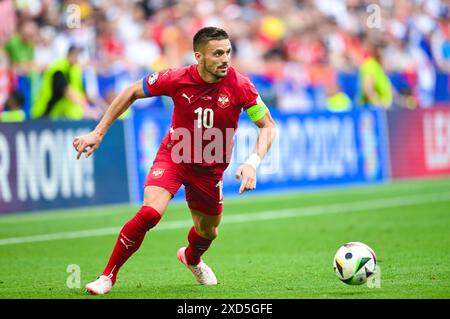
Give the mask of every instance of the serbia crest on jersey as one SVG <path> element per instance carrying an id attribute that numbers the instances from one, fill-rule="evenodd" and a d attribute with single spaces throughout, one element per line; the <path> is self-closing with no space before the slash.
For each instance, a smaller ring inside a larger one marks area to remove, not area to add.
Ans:
<path id="1" fill-rule="evenodd" d="M 242 110 L 257 104 L 258 93 L 250 80 L 237 72 L 233 67 L 229 67 L 227 75 L 216 83 L 205 82 L 198 73 L 196 64 L 178 69 L 170 69 L 152 74 L 143 79 L 143 89 L 147 96 L 158 96 L 163 95 L 170 96 L 174 102 L 174 111 L 170 131 L 163 140 L 161 147 L 173 148 L 190 134 L 192 150 L 190 156 L 186 155 L 186 150 L 183 150 L 183 155 L 185 161 L 189 160 L 202 166 L 206 166 L 223 163 L 227 166 L 230 160 L 234 134 L 237 127 L 240 114 Z M 205 157 L 205 152 L 211 152 L 210 158 Z M 183 139 L 178 138 L 181 133 Z M 215 143 L 212 148 L 211 143 Z"/>
<path id="2" fill-rule="evenodd" d="M 218 96 L 217 105 L 222 108 L 227 108 L 230 104 L 229 96 L 223 93 L 220 93 Z"/>

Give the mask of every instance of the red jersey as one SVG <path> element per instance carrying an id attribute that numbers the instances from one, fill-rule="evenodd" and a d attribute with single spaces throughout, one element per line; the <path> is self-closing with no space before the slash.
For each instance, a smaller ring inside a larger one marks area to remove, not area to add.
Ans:
<path id="1" fill-rule="evenodd" d="M 195 163 L 202 166 L 220 165 L 226 167 L 230 161 L 234 135 L 237 128 L 240 114 L 242 110 L 257 104 L 258 93 L 248 78 L 240 74 L 232 67 L 228 67 L 228 72 L 226 76 L 216 83 L 205 82 L 198 73 L 197 65 L 195 64 L 179 69 L 170 69 L 154 73 L 143 79 L 143 89 L 147 96 L 158 96 L 163 95 L 170 96 L 174 103 L 174 109 L 170 131 L 166 135 L 163 140 L 161 146 L 172 150 L 172 160 L 179 155 L 183 157 L 182 162 Z M 191 149 L 181 147 L 182 141 L 185 146 L 189 145 Z M 190 137 L 190 144 L 184 139 Z"/>

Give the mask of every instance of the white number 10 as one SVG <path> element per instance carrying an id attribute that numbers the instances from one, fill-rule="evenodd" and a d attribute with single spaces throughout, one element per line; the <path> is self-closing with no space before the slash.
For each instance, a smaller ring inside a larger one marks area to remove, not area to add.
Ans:
<path id="1" fill-rule="evenodd" d="M 205 128 L 212 128 L 213 126 L 213 116 L 214 118 L 213 110 L 208 108 L 203 110 L 203 109 L 201 106 L 194 111 L 198 116 L 197 123 L 197 128 L 201 128 L 203 124 L 204 129 Z"/>

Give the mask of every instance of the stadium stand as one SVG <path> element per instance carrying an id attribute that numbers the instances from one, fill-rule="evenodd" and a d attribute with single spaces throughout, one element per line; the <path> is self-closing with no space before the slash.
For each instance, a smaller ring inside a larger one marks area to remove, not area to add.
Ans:
<path id="1" fill-rule="evenodd" d="M 359 87 L 358 70 L 365 58 L 364 41 L 369 40 L 377 44 L 381 53 L 381 62 L 393 86 L 393 108 L 423 108 L 449 103 L 450 40 L 449 7 L 442 1 L 429 0 L 413 1 L 320 0 L 290 1 L 227 0 L 217 1 L 133 1 L 133 6 L 124 0 L 94 1 L 21 1 L 5 0 L 0 3 L 0 18 L 11 22 L 0 26 L 0 111 L 4 110 L 9 94 L 18 90 L 24 97 L 23 109 L 28 119 L 41 86 L 43 72 L 52 61 L 65 56 L 69 47 L 75 45 L 81 48 L 80 63 L 83 69 L 84 84 L 89 94 L 99 98 L 91 100 L 91 104 L 107 104 L 125 85 L 147 73 L 170 67 L 179 67 L 193 62 L 190 39 L 197 28 L 208 25 L 216 25 L 226 28 L 233 39 L 234 51 L 234 65 L 253 80 L 269 106 L 287 112 L 310 112 L 325 109 L 330 74 L 334 74 L 343 94 L 350 98 L 353 107 L 361 107 L 358 101 Z M 164 98 L 147 104 L 164 109 L 170 104 Z"/>

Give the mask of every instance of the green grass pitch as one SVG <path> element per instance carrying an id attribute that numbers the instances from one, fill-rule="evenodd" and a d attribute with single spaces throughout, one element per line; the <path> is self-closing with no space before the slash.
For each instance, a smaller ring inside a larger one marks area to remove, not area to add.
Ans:
<path id="1" fill-rule="evenodd" d="M 0 218 L 0 298 L 252 298 L 450 298 L 450 179 L 412 180 L 368 186 L 260 195 L 243 195 L 225 200 L 223 222 L 219 229 L 219 236 L 204 256 L 204 260 L 214 269 L 220 283 L 216 286 L 199 286 L 191 274 L 176 258 L 177 249 L 186 244 L 191 219 L 185 203 L 172 203 L 160 224 L 148 234 L 139 251 L 125 264 L 111 293 L 104 296 L 90 296 L 85 293 L 83 287 L 101 272 L 110 254 L 121 226 L 134 215 L 138 207 L 123 205 L 5 216 Z M 361 241 L 371 246 L 378 256 L 381 275 L 379 288 L 346 285 L 338 280 L 332 269 L 332 260 L 335 252 L 343 244 L 350 241 Z M 67 280 L 70 275 L 66 268 L 73 263 L 80 267 L 81 288 L 68 288 Z"/>

